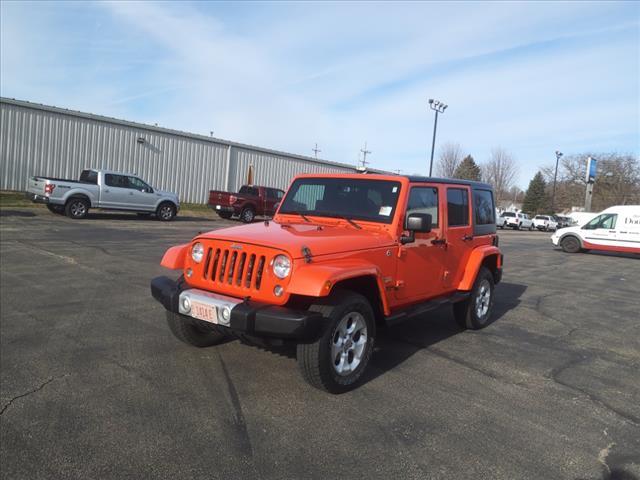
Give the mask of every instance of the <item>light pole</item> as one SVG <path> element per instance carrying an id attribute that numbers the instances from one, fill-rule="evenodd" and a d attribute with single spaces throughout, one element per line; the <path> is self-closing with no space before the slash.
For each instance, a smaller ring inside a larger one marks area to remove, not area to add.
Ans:
<path id="1" fill-rule="evenodd" d="M 442 102 L 432 99 L 428 99 L 428 102 L 431 109 L 435 111 L 435 117 L 433 135 L 431 154 L 430 163 L 429 173 L 429 177 L 431 177 L 432 173 L 433 160 L 434 154 L 435 142 L 437 125 L 438 115 L 439 113 L 443 113 L 448 106 Z"/>
<path id="2" fill-rule="evenodd" d="M 559 160 L 563 155 L 563 153 L 559 151 L 555 151 L 556 159 L 556 164 L 555 169 L 553 186 L 552 195 L 551 214 L 553 215 L 555 212 L 555 199 L 556 189 L 557 175 Z"/>

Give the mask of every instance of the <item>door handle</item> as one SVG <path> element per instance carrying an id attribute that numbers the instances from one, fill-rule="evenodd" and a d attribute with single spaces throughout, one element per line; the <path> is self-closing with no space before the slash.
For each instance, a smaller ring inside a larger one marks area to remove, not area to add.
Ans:
<path id="1" fill-rule="evenodd" d="M 473 240 L 474 237 L 471 235 L 464 235 L 462 238 L 463 241 L 469 241 Z"/>
<path id="2" fill-rule="evenodd" d="M 107 189 L 104 190 L 105 193 L 109 193 L 110 191 Z"/>
<path id="3" fill-rule="evenodd" d="M 134 195 L 134 193 L 133 192 L 129 192 L 129 195 Z"/>

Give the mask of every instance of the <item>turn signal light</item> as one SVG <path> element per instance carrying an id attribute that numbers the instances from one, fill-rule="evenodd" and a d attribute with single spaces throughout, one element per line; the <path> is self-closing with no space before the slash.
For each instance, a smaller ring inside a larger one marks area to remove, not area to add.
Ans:
<path id="1" fill-rule="evenodd" d="M 236 203 L 237 199 L 238 199 L 237 196 L 231 195 L 229 197 L 229 202 L 232 204 Z"/>

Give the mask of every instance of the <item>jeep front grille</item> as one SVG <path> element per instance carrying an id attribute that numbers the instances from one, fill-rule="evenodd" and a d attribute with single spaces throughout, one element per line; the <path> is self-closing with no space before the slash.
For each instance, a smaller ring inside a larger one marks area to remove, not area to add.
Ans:
<path id="1" fill-rule="evenodd" d="M 266 261 L 266 256 L 260 254 L 232 249 L 217 247 L 210 247 L 207 252 L 206 258 L 203 269 L 203 279 L 220 286 L 229 286 L 241 289 L 252 290 L 260 290 Z"/>

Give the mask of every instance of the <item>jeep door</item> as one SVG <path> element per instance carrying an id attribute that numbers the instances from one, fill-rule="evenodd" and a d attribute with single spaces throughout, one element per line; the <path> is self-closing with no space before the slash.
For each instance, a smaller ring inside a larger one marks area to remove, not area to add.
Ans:
<path id="1" fill-rule="evenodd" d="M 474 240 L 471 216 L 472 212 L 470 200 L 471 196 L 470 186 L 446 186 L 446 231 L 445 235 L 446 243 L 445 265 L 442 277 L 443 287 L 446 291 L 454 291 L 462 279 L 466 265 L 473 247 Z"/>
<path id="2" fill-rule="evenodd" d="M 409 213 L 429 213 L 432 217 L 432 230 L 428 233 L 415 233 L 415 242 L 401 245 L 397 265 L 397 288 L 395 292 L 395 297 L 403 303 L 415 302 L 428 299 L 439 295 L 442 290 L 442 274 L 444 267 L 444 261 L 445 245 L 441 243 L 443 227 L 441 208 L 442 185 L 426 184 L 415 184 L 410 187 L 406 208 L 404 212 L 404 223 Z"/>

